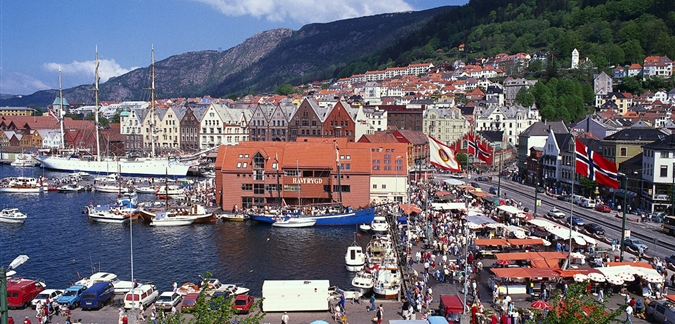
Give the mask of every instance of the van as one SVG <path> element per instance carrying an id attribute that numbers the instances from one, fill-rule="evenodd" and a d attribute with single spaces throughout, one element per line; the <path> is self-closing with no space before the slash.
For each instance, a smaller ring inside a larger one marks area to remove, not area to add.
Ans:
<path id="1" fill-rule="evenodd" d="M 115 290 L 113 284 L 110 282 L 98 282 L 93 285 L 84 292 L 81 297 L 81 309 L 100 309 L 115 296 Z"/>
<path id="2" fill-rule="evenodd" d="M 45 289 L 45 285 L 36 280 L 20 278 L 9 278 L 7 281 L 7 306 L 10 308 L 25 308 L 30 305 L 32 300 L 41 292 Z"/>
<path id="3" fill-rule="evenodd" d="M 596 205 L 594 200 L 585 197 L 581 199 L 580 207 L 581 206 L 587 208 L 595 208 Z"/>
<path id="4" fill-rule="evenodd" d="M 661 323 L 666 323 L 666 321 L 670 323 L 675 323 L 675 312 L 673 309 L 675 308 L 672 302 L 667 301 L 662 303 L 663 302 L 652 301 L 647 305 L 646 310 L 646 315 L 647 319 Z"/>
<path id="5" fill-rule="evenodd" d="M 124 309 L 138 308 L 142 305 L 146 307 L 153 303 L 159 297 L 159 293 L 155 285 L 149 284 L 145 284 L 138 287 L 134 288 L 129 292 L 125 294 L 124 299 Z"/>

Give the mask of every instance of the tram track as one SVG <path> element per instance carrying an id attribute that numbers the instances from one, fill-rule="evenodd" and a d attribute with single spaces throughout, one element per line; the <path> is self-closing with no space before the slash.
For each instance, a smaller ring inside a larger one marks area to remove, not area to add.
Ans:
<path id="1" fill-rule="evenodd" d="M 675 239 L 667 237 L 665 233 L 659 233 L 655 236 L 656 233 L 646 234 L 643 232 L 631 229 L 631 236 L 641 239 L 646 243 L 652 244 L 661 248 L 672 252 L 675 245 Z M 603 214 L 608 214 L 596 211 L 593 209 L 589 209 L 576 205 L 582 212 L 573 212 L 573 214 L 581 216 L 586 220 L 602 225 L 606 229 L 612 229 L 618 232 L 620 236 L 622 226 L 615 224 L 607 219 Z M 561 201 L 554 197 L 549 196 L 543 193 L 537 198 L 541 200 L 541 206 L 537 206 L 546 210 L 546 205 L 550 208 L 555 207 L 564 212 L 569 213 L 570 202 Z M 534 194 L 526 191 L 510 183 L 506 180 L 501 183 L 501 187 L 505 187 L 509 190 L 524 196 L 530 198 L 534 201 Z M 481 182 L 486 183 L 494 184 L 491 182 Z M 628 220 L 626 222 L 636 223 Z M 536 190 L 532 187 L 532 191 Z"/>

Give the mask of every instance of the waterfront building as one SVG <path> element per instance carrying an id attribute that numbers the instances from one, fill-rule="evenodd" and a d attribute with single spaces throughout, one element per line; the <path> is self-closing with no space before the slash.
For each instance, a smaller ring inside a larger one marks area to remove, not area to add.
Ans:
<path id="1" fill-rule="evenodd" d="M 315 101 L 307 98 L 305 98 L 302 102 L 289 122 L 290 141 L 295 141 L 300 137 L 321 137 L 323 132 L 323 123 L 317 112 L 321 109 Z"/>
<path id="2" fill-rule="evenodd" d="M 234 206 L 241 207 L 287 205 L 300 205 L 342 202 L 345 206 L 360 207 L 366 206 L 374 200 L 389 200 L 406 201 L 408 170 L 406 144 L 396 143 L 354 143 L 345 138 L 310 138 L 300 138 L 295 142 L 261 142 L 255 141 L 243 142 L 236 146 L 220 146 L 215 164 L 216 172 L 216 201 L 224 210 L 231 210 Z"/>
<path id="3" fill-rule="evenodd" d="M 635 175 L 630 176 L 642 179 L 642 188 L 640 195 L 644 200 L 645 207 L 652 212 L 661 212 L 671 210 L 671 206 L 672 183 L 675 178 L 675 139 L 675 135 L 669 135 L 642 146 L 642 163 L 640 172 Z"/>
<path id="4" fill-rule="evenodd" d="M 0 107 L 0 116 L 30 116 L 34 113 L 34 109 L 27 107 Z"/>
<path id="5" fill-rule="evenodd" d="M 120 114 L 120 133 L 124 140 L 125 153 L 138 153 L 144 150 L 144 137 L 142 128 L 143 122 L 148 112 L 148 110 L 143 107 L 131 107 L 133 108 L 126 107 Z"/>
<path id="6" fill-rule="evenodd" d="M 199 129 L 200 124 L 198 119 L 195 114 L 195 109 L 201 109 L 199 108 L 194 109 L 188 105 L 187 107 L 181 108 L 185 112 L 182 112 L 182 117 L 179 124 L 180 126 L 180 147 L 183 152 L 194 152 L 198 151 L 199 147 Z M 206 111 L 202 108 L 201 111 Z"/>
<path id="7" fill-rule="evenodd" d="M 156 128 L 157 140 L 157 144 L 162 152 L 166 152 L 180 149 L 180 130 L 179 130 L 182 111 L 177 107 L 168 107 L 170 108 L 156 109 L 158 115 L 159 123 Z"/>
<path id="8" fill-rule="evenodd" d="M 504 131 L 505 138 L 508 143 L 515 146 L 518 141 L 518 136 L 529 127 L 541 119 L 539 112 L 536 108 L 530 107 L 524 107 L 520 105 L 505 106 L 493 105 L 488 105 L 490 106 L 477 108 L 475 126 L 475 130 L 480 131 Z"/>
<path id="9" fill-rule="evenodd" d="M 534 146 L 539 147 L 543 147 L 547 140 L 551 131 L 556 134 L 561 133 L 569 133 L 567 126 L 561 121 L 549 122 L 543 121 L 545 122 L 536 122 L 519 134 L 518 139 L 518 166 L 521 173 L 527 168 L 525 163 L 529 155 L 529 149 Z"/>

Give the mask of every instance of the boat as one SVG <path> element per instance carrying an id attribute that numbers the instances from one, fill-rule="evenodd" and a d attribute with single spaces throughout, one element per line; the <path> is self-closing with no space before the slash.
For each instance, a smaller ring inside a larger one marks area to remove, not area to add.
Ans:
<path id="1" fill-rule="evenodd" d="M 352 286 L 356 288 L 360 289 L 361 294 L 366 295 L 364 294 L 369 294 L 373 287 L 375 281 L 372 273 L 369 272 L 363 269 L 357 272 L 355 276 L 352 280 Z"/>
<path id="2" fill-rule="evenodd" d="M 225 291 L 229 292 L 234 295 L 239 295 L 246 294 L 251 290 L 248 288 L 243 287 L 238 284 L 222 284 L 223 285 L 219 289 Z"/>
<path id="3" fill-rule="evenodd" d="M 217 218 L 223 220 L 221 221 L 234 222 L 242 222 L 246 220 L 247 218 L 246 214 L 241 213 L 237 213 L 233 214 L 221 214 L 216 216 Z"/>
<path id="4" fill-rule="evenodd" d="M 347 208 L 346 212 L 340 211 L 329 211 L 322 214 L 316 209 L 311 209 L 311 213 L 290 213 L 282 212 L 277 215 L 287 215 L 305 219 L 312 219 L 316 221 L 315 225 L 320 226 L 331 226 L 354 225 L 373 222 L 374 214 L 374 208 L 366 208 L 355 211 L 350 208 Z M 275 223 L 278 216 L 273 212 L 261 213 L 249 213 L 250 219 L 267 224 L 271 224 Z"/>
<path id="5" fill-rule="evenodd" d="M 139 220 L 147 223 L 151 223 L 156 215 L 160 213 L 166 213 L 170 217 L 180 217 L 186 219 L 192 219 L 195 224 L 215 223 L 216 219 L 216 215 L 212 212 L 208 212 L 204 206 L 200 204 L 194 204 L 190 206 L 178 206 L 168 209 L 166 203 L 162 204 L 159 204 L 157 208 L 149 207 L 146 205 L 138 208 L 138 214 Z"/>
<path id="6" fill-rule="evenodd" d="M 387 222 L 385 217 L 383 216 L 375 216 L 372 222 L 371 223 L 370 228 L 374 233 L 378 233 L 380 234 L 388 232 L 389 228 L 389 224 Z"/>
<path id="7" fill-rule="evenodd" d="M 18 208 L 7 208 L 0 211 L 0 222 L 9 223 L 14 223 L 18 224 L 22 223 L 26 220 L 27 216 L 19 211 Z"/>
<path id="8" fill-rule="evenodd" d="M 191 218 L 187 218 L 178 216 L 170 216 L 165 212 L 158 212 L 153 218 L 149 226 L 182 226 L 191 225 L 195 220 Z"/>
<path id="9" fill-rule="evenodd" d="M 367 232 L 366 233 L 370 232 L 371 228 L 372 227 L 368 224 L 363 224 L 359 225 L 359 230 L 363 232 Z"/>
<path id="10" fill-rule="evenodd" d="M 373 292 L 377 297 L 389 299 L 394 299 L 398 297 L 401 287 L 401 274 L 398 266 L 394 263 L 387 263 L 378 267 L 374 274 Z"/>
<path id="11" fill-rule="evenodd" d="M 57 190 L 60 192 L 78 192 L 84 189 L 84 187 L 80 185 L 76 184 L 68 184 L 61 186 L 57 187 Z"/>
<path id="12" fill-rule="evenodd" d="M 365 252 L 366 258 L 366 263 L 370 269 L 374 269 L 379 266 L 383 264 L 390 263 L 396 264 L 396 257 L 392 240 L 388 237 L 383 237 L 377 236 L 372 238 L 367 247 Z"/>
<path id="13" fill-rule="evenodd" d="M 360 247 L 355 240 L 351 246 L 349 246 L 345 255 L 345 259 L 346 267 L 347 271 L 360 271 L 365 267 L 366 257 L 361 246 Z"/>
<path id="14" fill-rule="evenodd" d="M 186 192 L 185 191 L 184 189 L 177 185 L 162 185 L 156 193 L 159 196 L 166 196 L 164 195 L 173 196 L 182 195 Z"/>
<path id="15" fill-rule="evenodd" d="M 23 153 L 16 156 L 14 161 L 10 163 L 11 166 L 20 167 L 35 167 L 39 165 L 40 165 L 40 161 L 33 159 L 32 155 L 24 154 Z"/>
<path id="16" fill-rule="evenodd" d="M 180 295 L 184 296 L 191 293 L 197 293 L 201 292 L 198 285 L 191 282 L 186 282 L 178 288 L 176 292 Z"/>
<path id="17" fill-rule="evenodd" d="M 116 294 L 122 294 L 126 293 L 130 291 L 134 285 L 132 281 L 124 281 L 120 280 L 116 274 L 105 272 L 97 272 L 88 277 L 83 278 L 75 282 L 75 285 L 90 287 L 97 283 L 102 282 L 109 282 L 113 284 Z"/>
<path id="18" fill-rule="evenodd" d="M 147 158 L 102 158 L 98 155 L 100 151 L 99 128 L 95 126 L 96 143 L 96 156 L 92 155 L 83 150 L 69 149 L 61 149 L 55 155 L 48 154 L 50 150 L 41 150 L 36 159 L 40 161 L 45 168 L 63 171 L 76 171 L 100 174 L 119 168 L 121 175 L 151 176 L 160 176 L 167 175 L 185 177 L 192 163 L 183 163 L 179 157 L 155 158 L 155 136 L 151 136 L 151 156 Z M 151 79 L 151 108 L 148 114 L 155 115 L 154 85 L 155 75 L 154 48 L 152 52 Z M 99 66 L 97 52 L 95 68 L 95 100 L 96 112 L 99 108 L 98 94 L 99 84 L 98 70 Z M 60 123 L 62 143 L 64 135 L 64 117 L 59 113 L 56 117 Z M 153 121 L 150 125 L 150 133 L 154 135 L 156 126 Z M 98 118 L 99 114 L 94 112 L 95 120 L 95 125 L 99 124 Z M 63 103 L 62 90 L 60 90 L 60 99 Z"/>
<path id="19" fill-rule="evenodd" d="M 9 177 L 0 179 L 0 193 L 38 193 L 42 192 L 42 186 L 36 178 L 26 177 Z"/>
<path id="20" fill-rule="evenodd" d="M 140 194 L 155 194 L 157 191 L 158 190 L 153 187 L 147 186 L 144 186 L 140 187 L 136 187 L 134 191 Z"/>
<path id="21" fill-rule="evenodd" d="M 130 191 L 128 187 L 121 187 L 121 180 L 117 174 L 112 174 L 105 177 L 100 177 L 95 179 L 94 190 L 98 192 L 109 193 L 117 193 L 121 192 L 125 193 Z"/>
<path id="22" fill-rule="evenodd" d="M 80 172 L 82 171 L 73 173 L 73 176 L 78 177 L 84 179 L 86 179 L 90 177 L 90 174 L 86 172 Z"/>
<path id="23" fill-rule="evenodd" d="M 273 227 L 288 228 L 298 228 L 311 227 L 315 225 L 316 221 L 315 219 L 296 217 L 286 217 L 286 218 L 278 220 L 272 224 Z"/>
<path id="24" fill-rule="evenodd" d="M 95 222 L 106 223 L 123 223 L 130 218 L 133 214 L 134 209 L 129 209 L 122 207 L 114 207 L 110 205 L 88 205 L 87 208 L 87 214 L 91 221 Z"/>

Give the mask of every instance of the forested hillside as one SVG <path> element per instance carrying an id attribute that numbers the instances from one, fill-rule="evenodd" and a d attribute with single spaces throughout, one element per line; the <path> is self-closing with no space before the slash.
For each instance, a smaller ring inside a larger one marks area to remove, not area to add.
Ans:
<path id="1" fill-rule="evenodd" d="M 646 55 L 665 55 L 675 59 L 675 0 L 515 0 L 506 2 L 498 0 L 472 0 L 468 4 L 438 15 L 422 29 L 390 47 L 351 63 L 338 72 L 338 76 L 343 77 L 373 69 L 379 69 L 391 66 L 403 66 L 412 62 L 426 60 L 441 62 L 461 58 L 487 57 L 503 52 L 511 53 L 522 52 L 534 53 L 540 50 L 550 51 L 560 62 L 559 67 L 568 66 L 572 50 L 577 47 L 583 59 L 588 58 L 597 67 L 635 63 L 641 63 Z M 466 44 L 466 52 L 460 53 L 457 49 L 460 44 Z"/>

